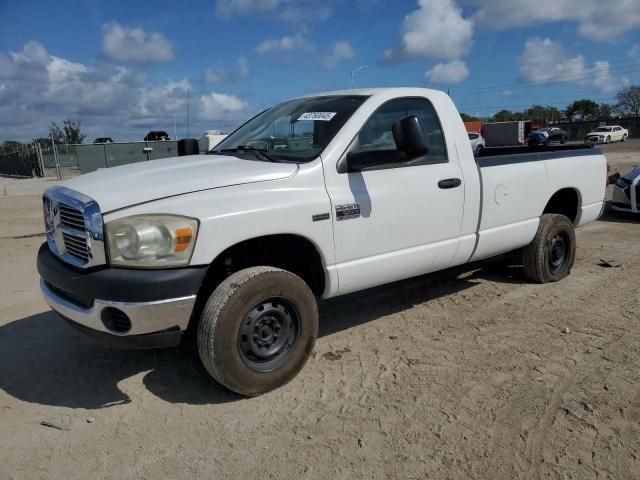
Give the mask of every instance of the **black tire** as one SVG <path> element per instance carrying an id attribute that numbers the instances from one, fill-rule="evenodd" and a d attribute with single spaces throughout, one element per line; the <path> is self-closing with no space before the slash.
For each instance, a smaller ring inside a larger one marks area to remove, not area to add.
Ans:
<path id="1" fill-rule="evenodd" d="M 605 142 L 607 144 L 609 144 L 611 141 L 611 137 L 609 136 L 607 136 Z"/>
<path id="2" fill-rule="evenodd" d="M 475 152 L 475 156 L 478 157 L 479 157 L 482 152 L 483 147 L 480 145 L 479 144 L 476 148 Z"/>
<path id="3" fill-rule="evenodd" d="M 576 245 L 574 228 L 572 223 L 566 216 L 558 214 L 543 214 L 535 238 L 523 251 L 523 265 L 526 278 L 532 282 L 541 283 L 556 282 L 569 275 L 575 261 Z"/>
<path id="4" fill-rule="evenodd" d="M 623 142 L 623 143 L 627 141 L 628 137 L 626 134 L 624 135 L 623 136 L 621 142 Z"/>
<path id="5" fill-rule="evenodd" d="M 560 142 L 561 144 L 565 144 L 566 142 L 566 137 L 562 136 L 561 135 Z"/>
<path id="6" fill-rule="evenodd" d="M 296 376 L 309 358 L 314 346 L 318 329 L 318 311 L 315 296 L 303 280 L 292 273 L 277 268 L 260 266 L 244 269 L 229 276 L 212 293 L 205 306 L 198 325 L 197 340 L 199 356 L 205 368 L 215 380 L 229 389 L 244 396 L 255 396 L 283 386 Z"/>

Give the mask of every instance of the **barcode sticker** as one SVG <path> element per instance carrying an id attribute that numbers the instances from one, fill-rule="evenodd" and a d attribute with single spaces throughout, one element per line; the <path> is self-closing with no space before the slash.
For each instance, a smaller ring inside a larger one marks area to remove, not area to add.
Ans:
<path id="1" fill-rule="evenodd" d="M 298 121 L 331 121 L 338 112 L 309 112 L 301 115 L 298 119 Z"/>

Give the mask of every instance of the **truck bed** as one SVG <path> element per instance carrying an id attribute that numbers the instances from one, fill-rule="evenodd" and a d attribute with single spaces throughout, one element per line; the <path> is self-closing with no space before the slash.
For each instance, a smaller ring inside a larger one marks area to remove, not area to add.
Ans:
<path id="1" fill-rule="evenodd" d="M 481 150 L 476 160 L 480 167 L 488 167 L 516 163 L 523 163 L 569 157 L 589 156 L 601 153 L 599 149 L 594 149 L 593 145 L 581 144 L 573 145 L 526 146 L 500 147 L 495 147 L 485 148 Z"/>

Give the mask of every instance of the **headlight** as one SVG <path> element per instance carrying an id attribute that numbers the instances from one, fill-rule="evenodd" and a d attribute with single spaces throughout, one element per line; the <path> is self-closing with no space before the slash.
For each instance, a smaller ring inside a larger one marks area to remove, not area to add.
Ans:
<path id="1" fill-rule="evenodd" d="M 115 265 L 143 268 L 163 268 L 183 266 L 189 263 L 195 244 L 198 226 L 198 221 L 192 218 L 172 215 L 137 215 L 123 218 L 109 222 L 105 225 L 110 264 Z"/>

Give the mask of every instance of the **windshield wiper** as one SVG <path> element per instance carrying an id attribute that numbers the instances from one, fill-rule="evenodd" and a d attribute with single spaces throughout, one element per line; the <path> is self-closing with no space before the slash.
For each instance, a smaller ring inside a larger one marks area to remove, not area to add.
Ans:
<path id="1" fill-rule="evenodd" d="M 264 149 L 259 149 L 249 145 L 240 145 L 235 148 L 223 149 L 218 152 L 223 153 L 231 153 L 240 151 L 241 152 L 250 152 L 255 154 L 258 158 L 272 162 L 276 162 L 280 161 L 268 153 L 268 150 Z"/>

